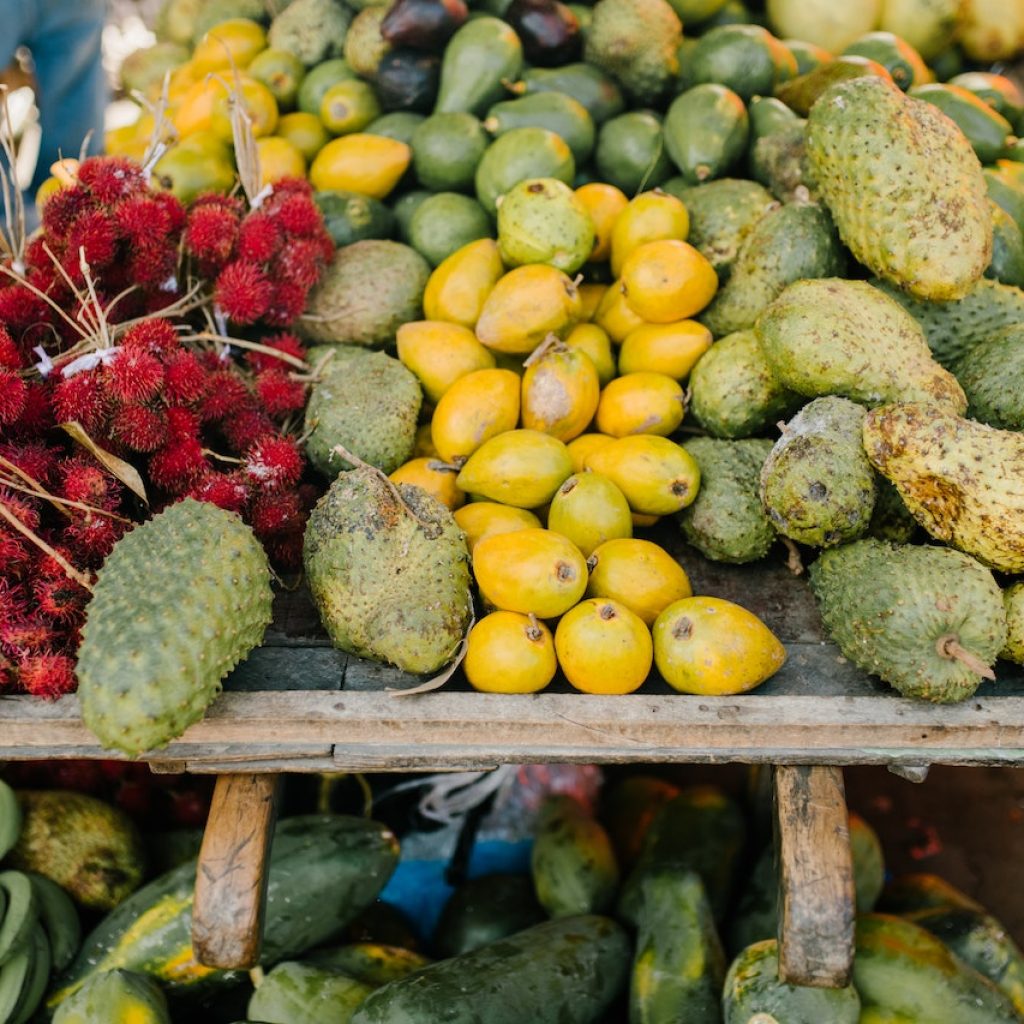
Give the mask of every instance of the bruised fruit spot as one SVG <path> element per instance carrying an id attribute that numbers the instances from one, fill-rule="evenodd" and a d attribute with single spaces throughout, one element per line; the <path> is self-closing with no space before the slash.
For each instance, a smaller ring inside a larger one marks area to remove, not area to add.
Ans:
<path id="1" fill-rule="evenodd" d="M 826 486 L 822 483 L 817 481 L 810 485 L 809 490 L 809 496 L 816 500 L 822 500 L 827 496 L 828 490 Z"/>
<path id="2" fill-rule="evenodd" d="M 670 489 L 672 494 L 677 497 L 682 497 L 688 494 L 689 490 L 689 484 L 683 480 L 678 480 L 673 482 Z"/>
<path id="3" fill-rule="evenodd" d="M 567 495 L 570 493 L 576 488 L 578 481 L 572 477 L 564 483 L 560 489 L 560 494 Z"/>
<path id="4" fill-rule="evenodd" d="M 615 617 L 616 613 L 614 607 L 610 604 L 604 604 L 599 610 L 599 617 L 603 620 L 608 621 Z"/>
<path id="5" fill-rule="evenodd" d="M 692 622 L 689 618 L 684 616 L 677 622 L 672 631 L 675 638 L 679 640 L 684 640 L 689 639 L 693 631 L 693 626 Z"/>
<path id="6" fill-rule="evenodd" d="M 568 563 L 559 561 L 556 565 L 556 575 L 558 580 L 564 582 L 572 581 L 577 577 L 574 568 Z"/>

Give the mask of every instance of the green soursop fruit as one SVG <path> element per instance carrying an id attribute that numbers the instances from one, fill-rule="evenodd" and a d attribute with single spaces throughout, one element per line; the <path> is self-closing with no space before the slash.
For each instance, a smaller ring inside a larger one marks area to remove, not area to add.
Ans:
<path id="1" fill-rule="evenodd" d="M 979 280 L 962 299 L 945 302 L 932 302 L 916 299 L 887 282 L 875 279 L 871 284 L 902 305 L 921 325 L 935 360 L 948 369 L 953 369 L 960 358 L 976 344 L 1001 328 L 1024 322 L 1024 290 L 988 279 Z"/>
<path id="2" fill-rule="evenodd" d="M 827 630 L 846 658 L 894 686 L 902 695 L 946 704 L 970 698 L 984 676 L 991 677 L 991 666 L 1007 639 L 1006 620 L 1002 595 L 990 571 L 971 557 L 951 549 L 928 546 L 900 546 L 869 538 L 823 552 L 808 574 Z"/>
<path id="3" fill-rule="evenodd" d="M 20 839 L 9 855 L 8 863 L 12 868 L 44 875 L 63 888 L 80 906 L 108 912 L 130 895 L 143 881 L 146 866 L 141 838 L 135 826 L 124 812 L 97 798 L 83 793 L 58 790 L 39 791 L 23 790 L 16 793 L 24 816 Z"/>
<path id="4" fill-rule="evenodd" d="M 313 66 L 329 58 L 341 56 L 346 35 L 353 16 L 351 10 L 339 0 L 294 0 L 272 21 L 268 34 L 268 44 L 271 48 L 284 50 L 293 54 L 307 66 Z"/>
<path id="5" fill-rule="evenodd" d="M 145 974 L 118 969 L 96 973 L 76 992 L 60 1004 L 53 1018 L 53 1024 L 89 1024 L 101 1020 L 128 1022 L 135 1024 L 172 1024 L 165 996 L 156 980 Z"/>
<path id="6" fill-rule="evenodd" d="M 711 304 L 698 317 L 716 338 L 753 327 L 759 315 L 792 281 L 833 276 L 843 273 L 845 262 L 839 241 L 827 211 L 815 204 L 792 204 L 774 208 L 756 223 L 742 244 L 728 281 L 718 292 Z"/>
<path id="7" fill-rule="evenodd" d="M 876 498 L 875 476 L 860 439 L 866 410 L 845 398 L 828 396 L 816 399 L 804 407 L 782 430 L 782 435 L 763 464 L 760 481 L 762 502 L 769 519 L 778 531 L 793 540 L 809 545 L 827 547 L 853 540 L 864 534 L 870 521 Z"/>
<path id="8" fill-rule="evenodd" d="M 371 352 L 357 348 L 333 347 L 330 360 L 322 369 L 312 389 L 305 414 L 306 452 L 312 464 L 329 479 L 350 466 L 334 449 L 340 445 L 362 460 L 390 474 L 410 458 L 414 447 L 417 422 L 422 400 L 422 392 L 417 378 L 396 359 L 382 352 Z M 319 354 L 329 349 L 313 349 L 310 357 L 315 364 Z"/>
<path id="9" fill-rule="evenodd" d="M 756 140 L 750 151 L 750 167 L 752 177 L 770 190 L 774 197 L 782 202 L 805 201 L 818 198 L 806 160 L 806 128 L 802 122 L 783 127 Z"/>
<path id="10" fill-rule="evenodd" d="M 968 398 L 968 414 L 972 419 L 1000 429 L 1024 431 L 1024 322 L 999 330 L 974 346 L 960 359 L 955 368 L 956 375 Z"/>
<path id="11" fill-rule="evenodd" d="M 919 528 L 917 522 L 902 500 L 896 487 L 884 477 L 876 476 L 876 499 L 868 530 L 868 535 L 880 540 L 885 540 L 900 544 L 908 543 Z"/>
<path id="12" fill-rule="evenodd" d="M 260 643 L 271 618 L 272 591 L 267 557 L 250 529 L 237 516 L 212 505 L 185 498 L 133 530 L 116 544 L 97 576 L 77 659 L 78 693 L 84 721 L 105 746 L 134 754 L 165 745 L 198 720 L 221 689 L 221 680 Z"/>
<path id="13" fill-rule="evenodd" d="M 244 19 L 265 23 L 267 19 L 267 6 L 265 0 L 203 0 L 195 18 L 193 40 L 197 44 L 209 30 L 226 21 L 236 19 Z"/>
<path id="14" fill-rule="evenodd" d="M 762 433 L 797 410 L 804 401 L 802 397 L 780 384 L 772 371 L 754 331 L 740 331 L 719 339 L 700 359 L 690 375 L 691 410 L 702 427 L 716 438 L 744 438 Z"/>
<path id="15" fill-rule="evenodd" d="M 781 383 L 807 397 L 836 394 L 870 406 L 897 401 L 915 401 L 934 405 L 963 414 L 967 400 L 954 376 L 934 361 L 920 325 L 896 302 L 864 282 L 833 278 L 800 281 L 788 286 L 757 320 L 757 335 L 774 374 Z"/>
<path id="16" fill-rule="evenodd" d="M 312 511 L 305 534 L 304 563 L 310 589 L 324 625 L 334 644 L 347 652 L 392 664 L 410 673 L 432 673 L 451 660 L 469 624 L 471 612 L 468 554 L 464 536 L 447 509 L 417 486 L 395 485 L 378 471 L 365 465 L 341 474 Z"/>
<path id="17" fill-rule="evenodd" d="M 992 224 L 985 183 L 976 154 L 959 128 L 931 104 L 905 96 L 892 82 L 873 76 L 850 79 L 828 89 L 813 106 L 808 119 L 807 158 L 817 189 L 829 207 L 842 238 L 858 260 L 874 272 L 921 298 L 944 301 L 963 297 L 984 272 L 992 258 Z"/>
<path id="18" fill-rule="evenodd" d="M 1007 622 L 1007 640 L 999 656 L 1020 665 L 1024 665 L 1024 581 L 1013 584 L 1004 591 L 1004 604 Z"/>
<path id="19" fill-rule="evenodd" d="M 616 78 L 632 96 L 649 104 L 661 97 L 674 86 L 679 67 L 677 52 L 682 39 L 682 24 L 671 6 L 663 0 L 601 0 L 593 7 L 593 16 L 585 38 L 584 55 L 587 62 Z"/>
<path id="20" fill-rule="evenodd" d="M 431 269 L 425 259 L 410 246 L 388 240 L 368 239 L 340 248 L 319 284 L 310 293 L 305 317 L 298 322 L 305 337 L 317 343 L 358 345 L 373 348 L 393 345 L 397 329 L 404 323 L 419 319 L 422 314 L 422 298 Z"/>
<path id="21" fill-rule="evenodd" d="M 759 482 L 762 465 L 774 446 L 769 439 L 723 440 L 708 438 L 694 438 L 683 445 L 699 465 L 701 485 L 696 500 L 680 514 L 681 529 L 686 541 L 711 560 L 733 563 L 745 563 L 765 557 L 775 540 L 775 530 L 765 514 L 759 496 Z"/>

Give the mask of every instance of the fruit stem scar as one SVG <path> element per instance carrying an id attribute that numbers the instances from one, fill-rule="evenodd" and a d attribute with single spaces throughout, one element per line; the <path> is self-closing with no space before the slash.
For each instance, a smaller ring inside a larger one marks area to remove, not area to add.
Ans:
<path id="1" fill-rule="evenodd" d="M 938 638 L 936 642 L 936 649 L 939 655 L 947 659 L 959 661 L 973 672 L 982 677 L 994 681 L 996 677 L 993 669 L 980 658 L 963 647 L 956 636 L 948 634 Z"/>

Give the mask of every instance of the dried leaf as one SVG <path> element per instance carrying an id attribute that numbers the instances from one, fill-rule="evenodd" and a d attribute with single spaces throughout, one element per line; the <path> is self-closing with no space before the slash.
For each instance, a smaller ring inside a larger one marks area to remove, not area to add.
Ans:
<path id="1" fill-rule="evenodd" d="M 61 424 L 61 428 L 74 440 L 85 448 L 114 476 L 144 502 L 149 504 L 142 478 L 136 469 L 129 463 L 108 452 L 92 440 L 78 421 L 71 421 Z"/>

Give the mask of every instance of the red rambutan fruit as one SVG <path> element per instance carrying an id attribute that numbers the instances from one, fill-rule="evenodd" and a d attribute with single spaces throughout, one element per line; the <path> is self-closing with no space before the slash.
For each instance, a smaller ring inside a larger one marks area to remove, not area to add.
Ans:
<path id="1" fill-rule="evenodd" d="M 0 455 L 38 483 L 46 484 L 57 465 L 58 452 L 43 440 L 32 440 L 17 444 L 0 444 Z"/>
<path id="2" fill-rule="evenodd" d="M 24 361 L 20 350 L 5 327 L 0 323 L 0 367 L 17 370 L 23 368 Z"/>
<path id="3" fill-rule="evenodd" d="M 94 204 L 89 192 L 80 186 L 73 186 L 59 189 L 48 198 L 43 206 L 41 216 L 42 227 L 51 240 L 60 240 L 66 237 L 75 218 Z"/>
<path id="4" fill-rule="evenodd" d="M 234 213 L 239 220 L 245 214 L 246 204 L 240 196 L 232 196 L 211 192 L 207 192 L 200 195 L 189 204 L 189 214 L 197 209 L 205 207 L 218 207 Z"/>
<path id="5" fill-rule="evenodd" d="M 27 389 L 26 382 L 13 370 L 0 366 L 0 424 L 6 425 L 13 424 L 20 417 L 24 410 L 27 398 Z"/>
<path id="6" fill-rule="evenodd" d="M 277 203 L 283 201 L 284 197 L 297 194 L 311 197 L 313 193 L 312 187 L 307 178 L 290 176 L 274 182 L 272 202 Z"/>
<path id="7" fill-rule="evenodd" d="M 152 194 L 152 200 L 162 207 L 167 219 L 167 230 L 171 233 L 178 233 L 184 229 L 187 219 L 187 212 L 181 201 L 170 192 L 162 191 Z"/>
<path id="8" fill-rule="evenodd" d="M 57 639 L 57 634 L 53 624 L 40 616 L 35 615 L 8 619 L 0 623 L 0 644 L 12 654 L 23 655 L 44 650 L 53 646 Z"/>
<path id="9" fill-rule="evenodd" d="M 33 436 L 40 434 L 54 425 L 53 411 L 51 407 L 49 389 L 43 382 L 31 382 L 27 384 L 26 402 L 22 413 L 15 426 L 22 434 Z"/>
<path id="10" fill-rule="evenodd" d="M 311 239 L 295 239 L 288 242 L 281 252 L 279 259 L 274 268 L 280 275 L 282 280 L 309 290 L 317 283 L 325 265 L 320 248 L 317 242 Z"/>
<path id="11" fill-rule="evenodd" d="M 49 323 L 51 319 L 51 310 L 43 300 L 23 284 L 15 284 L 0 290 L 0 321 L 17 336 L 22 332 L 35 325 Z"/>
<path id="12" fill-rule="evenodd" d="M 209 381 L 207 372 L 193 353 L 183 350 L 166 361 L 164 369 L 164 394 L 168 401 L 188 405 L 193 405 L 199 402 L 207 393 Z"/>
<path id="13" fill-rule="evenodd" d="M 168 435 L 171 440 L 179 440 L 187 438 L 199 438 L 199 419 L 195 412 L 182 406 L 169 406 L 166 410 Z"/>
<path id="14" fill-rule="evenodd" d="M 154 452 L 166 442 L 168 434 L 166 419 L 161 412 L 142 404 L 127 404 L 116 410 L 110 421 L 110 431 L 113 436 L 131 450 L 138 452 Z"/>
<path id="15" fill-rule="evenodd" d="M 38 578 L 32 581 L 32 588 L 39 612 L 48 618 L 61 623 L 70 622 L 82 614 L 89 594 L 77 582 L 66 576 L 62 578 Z"/>
<path id="16" fill-rule="evenodd" d="M 279 203 L 275 205 L 274 214 L 280 225 L 287 234 L 297 237 L 309 237 L 323 229 L 323 220 L 319 210 L 310 196 L 295 192 L 288 195 Z"/>
<path id="17" fill-rule="evenodd" d="M 260 343 L 266 347 L 304 361 L 306 357 L 306 350 L 303 344 L 294 334 L 286 333 L 260 338 Z M 270 354 L 256 351 L 246 351 L 245 356 L 246 362 L 251 369 L 256 372 L 269 369 L 284 369 L 292 365 Z"/>
<path id="18" fill-rule="evenodd" d="M 90 433 L 101 429 L 105 423 L 108 412 L 107 401 L 97 375 L 91 372 L 84 372 L 59 380 L 53 390 L 52 397 L 53 408 L 58 423 L 77 421 Z"/>
<path id="19" fill-rule="evenodd" d="M 306 386 L 301 382 L 290 379 L 286 371 L 278 369 L 268 369 L 259 373 L 255 379 L 255 388 L 257 396 L 263 406 L 272 417 L 281 418 L 292 412 L 302 410 L 306 403 Z"/>
<path id="20" fill-rule="evenodd" d="M 0 488 L 0 503 L 24 525 L 34 531 L 38 529 L 40 524 L 40 514 L 37 501 L 24 495 L 5 488 Z"/>
<path id="21" fill-rule="evenodd" d="M 151 457 L 148 466 L 149 474 L 158 487 L 173 494 L 183 493 L 194 480 L 210 469 L 210 465 L 204 456 L 198 439 L 187 438 L 173 441 L 157 452 Z"/>
<path id="22" fill-rule="evenodd" d="M 277 428 L 271 419 L 259 408 L 252 406 L 224 420 L 221 424 L 221 430 L 232 451 L 236 453 L 244 453 L 262 439 L 277 436 Z"/>
<path id="23" fill-rule="evenodd" d="M 129 159 L 118 156 L 95 156 L 87 159 L 80 164 L 77 171 L 78 182 L 87 188 L 93 197 L 106 206 L 111 206 L 119 200 L 147 190 L 148 183 L 140 165 Z"/>
<path id="24" fill-rule="evenodd" d="M 166 208 L 149 195 L 139 194 L 125 199 L 114 208 L 114 217 L 121 232 L 133 246 L 167 234 L 170 228 L 170 215 Z"/>
<path id="25" fill-rule="evenodd" d="M 163 367 L 160 361 L 152 352 L 134 347 L 121 349 L 107 366 L 103 378 L 104 383 L 115 398 L 125 402 L 143 402 L 155 397 L 160 390 L 163 383 L 164 375 Z"/>
<path id="26" fill-rule="evenodd" d="M 189 497 L 215 505 L 225 510 L 239 514 L 245 509 L 250 497 L 248 488 L 240 475 L 236 473 L 226 474 L 211 472 L 194 482 L 187 492 Z"/>
<path id="27" fill-rule="evenodd" d="M 235 261 L 224 268 L 217 278 L 214 295 L 217 305 L 233 321 L 240 324 L 254 323 L 264 316 L 274 296 L 274 286 L 258 265 L 245 261 Z"/>
<path id="28" fill-rule="evenodd" d="M 121 348 L 127 349 L 147 350 L 158 355 L 172 354 L 180 349 L 180 339 L 171 322 L 163 318 L 153 318 L 134 325 L 128 329 L 120 340 Z"/>
<path id="29" fill-rule="evenodd" d="M 245 384 L 232 369 L 218 369 L 207 377 L 208 390 L 201 406 L 201 418 L 206 422 L 217 421 L 241 412 L 246 406 L 251 404 L 252 398 Z"/>
<path id="30" fill-rule="evenodd" d="M 302 529 L 271 538 L 267 544 L 268 553 L 272 563 L 282 571 L 295 571 L 302 568 L 304 535 Z"/>
<path id="31" fill-rule="evenodd" d="M 67 236 L 67 249 L 63 265 L 73 281 L 83 280 L 80 265 L 80 252 L 84 251 L 85 259 L 93 271 L 108 266 L 113 260 L 116 253 L 118 236 L 116 225 L 108 214 L 100 210 L 88 210 L 76 217 Z"/>
<path id="32" fill-rule="evenodd" d="M 302 474 L 304 467 L 304 459 L 294 441 L 286 437 L 279 436 L 264 438 L 256 443 L 244 456 L 243 471 L 247 479 L 264 492 L 279 491 L 296 485 Z"/>
<path id="33" fill-rule="evenodd" d="M 120 486 L 116 480 L 106 472 L 96 463 L 77 456 L 67 460 L 60 466 L 61 488 L 62 496 L 69 500 L 79 502 L 90 506 L 112 510 L 120 499 Z"/>
<path id="34" fill-rule="evenodd" d="M 253 504 L 248 518 L 254 531 L 261 540 L 285 533 L 301 530 L 307 516 L 297 493 L 293 489 L 276 493 L 258 495 Z"/>
<path id="35" fill-rule="evenodd" d="M 293 324 L 301 315 L 305 309 L 308 290 L 302 286 L 283 281 L 279 281 L 274 288 L 270 305 L 264 314 L 264 319 L 269 325 L 287 327 Z"/>
<path id="36" fill-rule="evenodd" d="M 25 541 L 11 530 L 0 528 L 0 563 L 3 567 L 5 574 L 9 574 L 11 578 L 17 576 L 31 564 L 34 548 L 30 550 Z"/>
<path id="37" fill-rule="evenodd" d="M 261 264 L 269 262 L 280 248 L 284 240 L 273 218 L 266 213 L 256 212 L 248 215 L 240 224 L 238 236 L 238 252 L 241 259 Z"/>
<path id="38" fill-rule="evenodd" d="M 35 567 L 36 573 L 40 578 L 55 579 L 65 578 L 67 574 L 65 568 L 52 555 L 39 551 L 39 556 Z M 53 544 L 53 549 L 67 561 L 73 564 L 74 554 L 68 546 L 61 544 Z"/>
<path id="39" fill-rule="evenodd" d="M 154 238 L 140 241 L 132 246 L 131 254 L 127 266 L 128 276 L 132 282 L 146 289 L 163 289 L 169 282 L 177 282 L 178 252 L 173 243 L 165 238 Z M 122 312 L 119 303 L 118 312 Z"/>
<path id="40" fill-rule="evenodd" d="M 28 694 L 46 699 L 55 699 L 75 691 L 77 684 L 74 672 L 74 660 L 69 656 L 49 653 L 25 657 L 19 662 L 17 670 L 18 681 L 21 689 Z"/>
<path id="41" fill-rule="evenodd" d="M 237 214 L 233 210 L 217 205 L 203 205 L 189 212 L 185 236 L 186 251 L 203 265 L 206 270 L 217 270 L 224 266 L 231 257 L 239 236 L 239 226 Z"/>
<path id="42" fill-rule="evenodd" d="M 80 561 L 92 566 L 100 564 L 126 530 L 127 524 L 103 515 L 86 513 L 77 515 L 65 529 L 64 536 L 71 545 L 74 554 L 73 563 Z"/>

